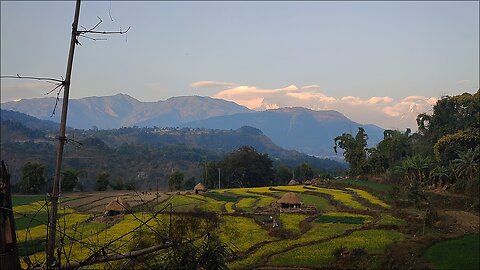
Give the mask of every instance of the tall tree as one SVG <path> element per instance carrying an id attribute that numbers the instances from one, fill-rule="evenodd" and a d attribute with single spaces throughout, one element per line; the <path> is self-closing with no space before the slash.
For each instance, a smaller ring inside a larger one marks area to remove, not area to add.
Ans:
<path id="1" fill-rule="evenodd" d="M 110 184 L 109 179 L 110 176 L 108 172 L 103 172 L 98 175 L 97 180 L 95 186 L 95 190 L 100 191 L 105 191 L 109 185 Z"/>
<path id="2" fill-rule="evenodd" d="M 279 184 L 284 184 L 288 183 L 288 181 L 292 179 L 293 176 L 292 171 L 287 165 L 280 165 L 276 168 L 275 179 L 278 185 Z"/>
<path id="3" fill-rule="evenodd" d="M 366 150 L 367 152 L 367 142 L 368 136 L 363 128 L 359 127 L 357 133 L 355 137 L 348 133 L 344 133 L 340 136 L 334 137 L 334 150 L 337 154 L 337 148 L 343 149 L 344 151 L 343 155 L 350 166 L 349 172 L 350 176 L 358 176 L 366 173 L 367 165 Z"/>
<path id="4" fill-rule="evenodd" d="M 431 145 L 435 144 L 440 138 L 448 134 L 456 133 L 457 131 L 469 129 L 480 129 L 480 107 L 480 89 L 475 94 L 463 93 L 465 94 L 454 96 L 446 96 L 437 101 L 436 105 L 433 108 L 433 115 L 419 114 L 417 118 L 417 122 L 419 127 L 419 132 L 424 135 Z"/>
<path id="5" fill-rule="evenodd" d="M 19 184 L 19 188 L 20 192 L 30 194 L 35 194 L 45 192 L 46 188 L 47 169 L 46 165 L 39 163 L 31 162 L 27 162 L 22 169 L 22 178 Z"/>
<path id="6" fill-rule="evenodd" d="M 181 190 L 183 187 L 184 178 L 184 174 L 182 172 L 176 171 L 169 176 L 169 178 L 168 183 L 170 192 L 171 191 L 177 190 Z"/>
<path id="7" fill-rule="evenodd" d="M 409 141 L 411 131 L 412 130 L 408 129 L 403 133 L 397 130 L 385 130 L 383 141 L 379 142 L 376 148 L 378 150 L 378 154 L 384 156 L 387 162 L 387 167 L 391 166 L 402 159 L 412 154 L 410 139 Z"/>
<path id="8" fill-rule="evenodd" d="M 226 155 L 220 163 L 222 169 L 225 181 L 222 181 L 226 187 L 241 187 L 264 186 L 270 185 L 274 177 L 274 173 L 272 160 L 269 158 L 268 154 L 260 154 L 254 147 L 244 146 Z"/>
<path id="9" fill-rule="evenodd" d="M 315 177 L 315 173 L 311 166 L 307 163 L 304 162 L 295 168 L 295 174 L 297 177 L 295 178 L 302 182 L 304 181 L 313 179 Z"/>
<path id="10" fill-rule="evenodd" d="M 458 158 L 452 161 L 454 168 L 454 172 L 457 178 L 462 179 L 470 180 L 471 181 L 475 180 L 479 181 L 480 146 L 478 146 L 473 149 L 469 149 L 463 152 L 458 153 Z"/>
<path id="11" fill-rule="evenodd" d="M 73 190 L 77 185 L 79 181 L 79 177 L 82 172 L 78 170 L 72 169 L 67 169 L 62 172 L 62 184 L 61 186 L 63 191 L 67 191 L 68 192 Z"/>

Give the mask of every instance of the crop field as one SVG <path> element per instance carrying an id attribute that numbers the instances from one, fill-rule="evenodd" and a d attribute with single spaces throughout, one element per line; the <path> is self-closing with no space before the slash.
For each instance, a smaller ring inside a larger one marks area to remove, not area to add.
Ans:
<path id="1" fill-rule="evenodd" d="M 479 234 L 472 234 L 457 239 L 449 240 L 437 243 L 432 246 L 426 251 L 424 256 L 438 269 L 478 269 L 480 266 L 480 262 L 478 254 L 480 254 L 480 245 Z"/>
<path id="2" fill-rule="evenodd" d="M 147 244 L 154 245 L 161 235 L 169 235 L 182 223 L 193 227 L 179 234 L 201 236 L 202 230 L 207 230 L 234 252 L 227 262 L 230 269 L 250 269 L 256 267 L 328 267 L 336 263 L 338 250 L 351 251 L 361 249 L 372 259 L 369 267 L 377 267 L 386 249 L 408 237 L 402 229 L 407 222 L 391 212 L 391 208 L 382 198 L 382 193 L 373 194 L 358 187 L 337 189 L 324 187 L 279 186 L 271 188 L 267 187 L 212 190 L 202 194 L 192 194 L 185 192 L 160 194 L 157 202 L 156 196 L 148 193 L 108 192 L 66 194 L 61 201 L 59 215 L 59 227 L 68 236 L 60 238 L 64 245 L 62 260 L 79 261 L 100 252 L 129 252 Z M 43 261 L 48 216 L 44 196 L 14 196 L 14 209 L 20 253 L 33 262 Z M 314 207 L 317 211 L 310 214 L 291 212 L 279 212 L 275 202 L 287 192 L 295 192 L 305 206 Z M 114 217 L 102 217 L 106 204 L 118 197 L 128 201 L 132 211 Z M 458 244 L 454 241 L 439 244 L 430 248 L 425 254 L 425 258 L 436 261 L 439 268 L 446 265 L 436 258 L 445 258 L 444 251 Z M 115 268 L 115 264 L 103 264 L 97 266 L 101 268 Z M 469 238 L 457 240 L 462 244 L 471 242 Z"/>

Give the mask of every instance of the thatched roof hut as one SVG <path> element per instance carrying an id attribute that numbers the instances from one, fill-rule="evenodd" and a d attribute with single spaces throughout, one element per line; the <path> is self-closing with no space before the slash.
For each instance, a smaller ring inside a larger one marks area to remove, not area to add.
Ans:
<path id="1" fill-rule="evenodd" d="M 286 192 L 278 201 L 277 199 L 277 203 L 281 205 L 282 208 L 299 208 L 302 204 L 301 200 L 300 199 L 295 193 L 291 192 Z"/>
<path id="2" fill-rule="evenodd" d="M 105 215 L 112 216 L 118 215 L 123 213 L 130 209 L 130 207 L 129 203 L 120 198 L 117 197 L 117 198 L 106 205 L 105 210 Z"/>
<path id="3" fill-rule="evenodd" d="M 310 180 L 308 180 L 303 183 L 306 185 L 312 185 L 312 181 Z"/>
<path id="4" fill-rule="evenodd" d="M 207 189 L 202 183 L 198 183 L 194 188 L 194 193 L 197 194 L 201 192 L 206 192 L 207 190 Z"/>
<path id="5" fill-rule="evenodd" d="M 289 180 L 291 181 L 287 184 L 290 186 L 296 185 L 300 184 L 296 181 L 292 179 L 293 180 Z"/>

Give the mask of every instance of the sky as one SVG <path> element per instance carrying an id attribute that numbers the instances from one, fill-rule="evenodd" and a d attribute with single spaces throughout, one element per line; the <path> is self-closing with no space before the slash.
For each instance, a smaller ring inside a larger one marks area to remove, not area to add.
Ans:
<path id="1" fill-rule="evenodd" d="M 84 1 L 81 7 L 79 24 L 89 29 L 98 22 L 98 15 L 103 21 L 96 30 L 124 30 L 131 27 L 127 35 L 112 35 L 97 41 L 80 38 L 81 46 L 76 46 L 70 97 L 105 96 L 123 93 L 142 101 L 164 100 L 173 96 L 196 95 L 227 99 L 256 110 L 295 106 L 302 106 L 317 110 L 331 109 L 339 111 L 356 122 L 376 124 L 384 128 L 415 128 L 415 116 L 422 112 L 431 112 L 436 100 L 442 96 L 476 92 L 479 87 L 479 1 L 451 2 L 441 1 L 414 2 L 334 2 L 318 1 L 296 2 L 217 1 L 205 2 L 174 1 L 168 2 Z M 65 73 L 75 3 L 71 1 L 60 2 L 22 1 L 1 1 L 1 75 L 23 75 L 61 78 Z M 44 82 L 13 79 L 1 79 L 1 102 L 41 97 L 52 87 Z"/>

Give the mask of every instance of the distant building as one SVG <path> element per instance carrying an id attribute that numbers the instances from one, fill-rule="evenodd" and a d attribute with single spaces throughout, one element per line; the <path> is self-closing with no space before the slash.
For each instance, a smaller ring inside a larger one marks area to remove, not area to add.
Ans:
<path id="1" fill-rule="evenodd" d="M 122 214 L 130 210 L 130 205 L 125 201 L 117 197 L 117 198 L 109 203 L 105 208 L 105 212 L 104 216 L 114 216 Z"/>
<path id="2" fill-rule="evenodd" d="M 288 192 L 282 196 L 278 201 L 277 199 L 277 204 L 279 204 L 281 208 L 300 208 L 303 203 L 302 203 L 300 199 L 295 193 L 291 192 Z"/>
<path id="3" fill-rule="evenodd" d="M 289 186 L 298 185 L 300 184 L 295 180 L 291 179 L 293 180 L 289 180 L 291 181 L 288 183 Z"/>
<path id="4" fill-rule="evenodd" d="M 195 194 L 199 194 L 207 191 L 207 189 L 202 183 L 198 183 L 194 188 L 194 192 Z"/>

